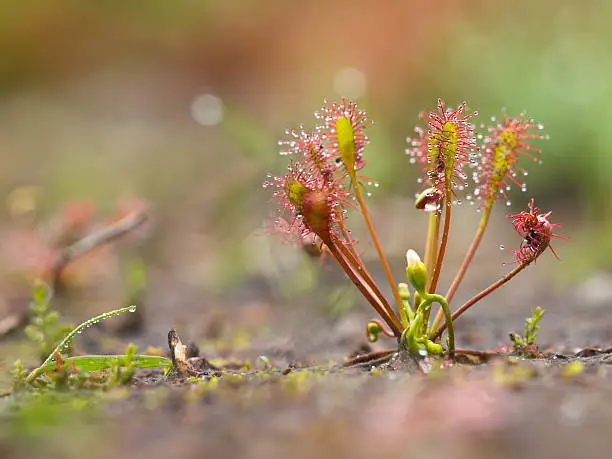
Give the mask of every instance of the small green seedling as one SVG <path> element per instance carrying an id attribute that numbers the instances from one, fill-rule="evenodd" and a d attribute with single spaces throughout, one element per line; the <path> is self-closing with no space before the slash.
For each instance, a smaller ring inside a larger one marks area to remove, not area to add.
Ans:
<path id="1" fill-rule="evenodd" d="M 77 334 L 81 334 L 84 330 L 106 319 L 117 316 L 123 313 L 136 311 L 136 306 L 130 306 L 102 314 L 85 321 L 65 336 L 39 367 L 33 370 L 23 379 L 23 371 L 17 371 L 20 367 L 16 365 L 15 373 L 25 386 L 32 386 L 45 376 L 63 374 L 70 370 L 75 374 L 94 372 L 111 368 L 111 377 L 118 381 L 126 379 L 128 374 L 130 380 L 135 368 L 151 368 L 160 367 L 168 369 L 172 369 L 172 363 L 169 359 L 158 356 L 136 355 L 136 348 L 131 345 L 125 355 L 91 355 L 64 357 L 61 353 L 66 353 Z"/>
<path id="2" fill-rule="evenodd" d="M 526 318 L 525 321 L 524 334 L 521 336 L 515 333 L 510 333 L 510 338 L 516 351 L 522 354 L 532 354 L 537 353 L 536 338 L 540 327 L 539 323 L 545 312 L 539 305 L 537 308 L 533 309 L 531 317 Z"/>
<path id="3" fill-rule="evenodd" d="M 30 340 L 38 345 L 40 352 L 40 359 L 43 360 L 52 352 L 55 346 L 64 336 L 71 331 L 72 327 L 68 325 L 60 323 L 58 311 L 52 310 L 50 303 L 50 297 L 51 293 L 49 288 L 46 283 L 38 282 L 34 287 L 30 306 L 31 316 L 29 325 L 25 329 L 25 333 Z"/>

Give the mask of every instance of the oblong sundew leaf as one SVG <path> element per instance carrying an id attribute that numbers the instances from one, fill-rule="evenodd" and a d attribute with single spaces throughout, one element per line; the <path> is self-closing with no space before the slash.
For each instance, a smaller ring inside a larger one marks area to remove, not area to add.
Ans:
<path id="1" fill-rule="evenodd" d="M 129 361 L 128 355 L 86 355 L 80 356 L 68 357 L 62 360 L 63 363 L 74 364 L 77 369 L 81 371 L 91 372 L 106 369 L 112 367 L 115 363 L 120 366 L 125 366 Z M 172 368 L 172 361 L 164 357 L 144 355 L 135 355 L 130 359 L 136 368 Z M 39 368 L 39 374 L 50 370 L 54 370 L 57 363 L 53 361 Z"/>

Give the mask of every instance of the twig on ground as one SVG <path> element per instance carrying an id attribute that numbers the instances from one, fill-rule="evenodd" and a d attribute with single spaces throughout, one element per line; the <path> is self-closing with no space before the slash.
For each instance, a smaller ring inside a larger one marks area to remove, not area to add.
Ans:
<path id="1" fill-rule="evenodd" d="M 88 235 L 69 246 L 63 249 L 51 268 L 49 283 L 50 287 L 50 296 L 52 296 L 54 290 L 64 269 L 73 261 L 83 256 L 98 247 L 104 245 L 113 241 L 136 228 L 148 220 L 148 213 L 145 211 L 136 211 L 129 214 L 121 219 L 102 228 Z"/>

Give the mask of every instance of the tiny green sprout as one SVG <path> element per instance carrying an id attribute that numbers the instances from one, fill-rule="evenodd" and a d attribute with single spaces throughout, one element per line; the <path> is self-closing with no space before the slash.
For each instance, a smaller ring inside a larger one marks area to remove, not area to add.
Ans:
<path id="1" fill-rule="evenodd" d="M 137 346 L 131 343 L 125 348 L 125 354 L 123 359 L 117 359 L 112 361 L 108 378 L 106 382 L 106 387 L 113 387 L 116 385 L 126 385 L 130 384 L 134 375 L 137 364 L 136 356 L 137 350 Z"/>
<path id="2" fill-rule="evenodd" d="M 12 388 L 13 392 L 17 392 L 27 387 L 26 379 L 28 374 L 23 365 L 21 360 L 16 360 L 11 371 L 11 375 L 13 376 L 13 381 Z"/>
<path id="3" fill-rule="evenodd" d="M 369 322 L 367 325 L 366 331 L 367 337 L 369 342 L 374 343 L 378 341 L 378 337 L 379 333 L 383 330 L 379 324 L 375 322 Z"/>
<path id="4" fill-rule="evenodd" d="M 532 310 L 532 315 L 530 318 L 526 318 L 525 323 L 525 328 L 524 335 L 526 344 L 530 345 L 535 343 L 537 335 L 538 330 L 540 329 L 539 322 L 543 316 L 545 312 L 539 305 L 538 307 Z"/>
<path id="5" fill-rule="evenodd" d="M 414 312 L 410 304 L 411 294 L 407 283 L 398 283 L 398 292 L 403 304 L 403 309 L 402 320 L 405 320 L 404 326 L 408 326 L 414 319 Z"/>
<path id="6" fill-rule="evenodd" d="M 524 343 L 523 337 L 516 333 L 510 331 L 509 336 L 510 340 L 512 343 L 515 349 L 522 349 L 525 345 L 525 341 Z"/>
<path id="7" fill-rule="evenodd" d="M 531 317 L 526 318 L 523 337 L 516 333 L 510 333 L 509 336 L 514 348 L 515 352 L 528 357 L 536 357 L 538 354 L 538 346 L 535 344 L 538 330 L 540 329 L 539 323 L 545 312 L 540 306 L 534 309 L 533 308 Z"/>
<path id="8" fill-rule="evenodd" d="M 29 340 L 38 345 L 40 352 L 40 357 L 42 361 L 54 348 L 57 343 L 71 330 L 71 326 L 59 323 L 59 312 L 52 310 L 49 299 L 51 295 L 49 286 L 42 282 L 37 282 L 33 289 L 30 307 L 31 316 L 29 325 L 24 330 Z"/>

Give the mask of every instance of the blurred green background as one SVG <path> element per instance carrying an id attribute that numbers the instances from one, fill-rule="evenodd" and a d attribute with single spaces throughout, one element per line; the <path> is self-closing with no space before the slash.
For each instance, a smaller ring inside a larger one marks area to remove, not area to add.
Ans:
<path id="1" fill-rule="evenodd" d="M 122 203 L 147 202 L 153 206 L 153 233 L 142 253 L 155 284 L 154 293 L 161 312 L 199 306 L 197 300 L 182 301 L 176 291 L 222 293 L 257 275 L 269 280 L 284 270 L 289 251 L 267 240 L 262 229 L 270 212 L 269 195 L 261 186 L 267 172 L 280 173 L 286 160 L 276 154 L 284 129 L 303 123 L 310 127 L 323 98 L 355 97 L 374 120 L 366 173 L 382 184 L 371 201 L 382 227 L 391 227 L 387 250 L 398 261 L 408 246 L 421 247 L 410 235 L 424 228 L 423 216 L 410 210 L 418 173 L 403 153 L 420 111 L 432 106 L 438 96 L 455 106 L 465 99 L 483 124 L 503 110 L 513 116 L 524 110 L 544 126 L 551 139 L 541 142 L 543 166 L 523 163 L 530 171 L 528 194 L 511 193 L 512 211 L 519 212 L 533 194 L 542 210 L 554 209 L 554 220 L 564 223 L 563 233 L 573 237 L 557 249 L 566 263 L 541 262 L 561 273 L 557 279 L 579 281 L 610 265 L 612 213 L 609 175 L 612 171 L 610 144 L 612 81 L 611 28 L 612 4 L 605 1 L 467 2 L 389 1 L 288 2 L 284 1 L 43 1 L 25 0 L 0 4 L 0 194 L 8 198 L 0 213 L 0 225 L 5 231 L 60 218 L 67 203 L 102 220 L 113 217 Z M 489 248 L 514 241 L 501 211 L 486 242 Z M 458 216 L 458 240 L 466 244 L 478 217 L 466 206 Z M 14 257 L 3 256 L 0 263 L 3 274 L 25 269 Z M 29 220 L 20 220 L 20 202 L 12 191 L 25 189 Z M 5 238 L 5 245 L 26 250 L 27 242 Z M 119 294 L 106 298 L 105 306 L 116 307 L 123 297 Z M 497 255 L 495 267 L 505 259 Z"/>
<path id="2" fill-rule="evenodd" d="M 266 236 L 263 226 L 272 209 L 262 183 L 268 173 L 281 173 L 287 160 L 276 155 L 285 129 L 311 125 L 323 98 L 354 97 L 373 119 L 365 173 L 381 183 L 370 203 L 395 272 L 403 273 L 406 248 L 422 249 L 426 219 L 412 207 L 418 173 L 403 153 L 420 111 L 433 106 L 438 96 L 454 107 L 464 100 L 479 113 L 477 125 L 505 111 L 512 116 L 524 111 L 543 125 L 550 139 L 541 142 L 543 166 L 521 162 L 529 170 L 528 193 L 511 192 L 512 207 L 497 209 L 473 270 L 456 298 L 467 298 L 506 271 L 511 254 L 498 249 L 519 244 L 503 214 L 522 210 L 532 195 L 543 210 L 554 209 L 552 221 L 564 223 L 558 232 L 573 239 L 554 245 L 564 262 L 559 263 L 548 252 L 531 272 L 495 294 L 481 311 L 461 320 L 460 342 L 487 349 L 506 339 L 509 329 L 518 329 L 531 308 L 541 304 L 548 310 L 541 335 L 544 344 L 588 345 L 609 340 L 610 269 L 612 265 L 611 141 L 612 131 L 612 2 L 604 0 L 429 1 L 133 0 L 5 0 L 0 2 L 0 204 L 0 334 L 26 319 L 32 280 L 46 271 L 59 230 L 67 242 L 142 205 L 151 205 L 152 221 L 142 234 L 77 262 L 66 276 L 66 288 L 54 303 L 65 320 L 78 323 L 93 315 L 135 302 L 144 316 L 138 332 L 120 340 L 102 326 L 129 333 L 130 324 L 105 323 L 77 340 L 78 350 L 120 352 L 131 338 L 144 350 L 148 345 L 164 346 L 166 330 L 176 326 L 186 341 L 197 341 L 204 356 L 256 359 L 258 355 L 325 356 L 339 361 L 364 342 L 363 324 L 372 315 L 342 274 L 332 269 L 321 273 L 319 263 Z M 8 444 L 19 444 L 24 458 L 44 449 L 48 457 L 79 457 L 90 437 L 98 443 L 87 451 L 91 457 L 108 457 L 92 426 L 95 409 L 75 419 L 71 412 L 87 402 L 71 398 L 68 407 L 42 401 L 21 413 L 11 428 L 0 429 L 0 456 Z M 9 385 L 11 365 L 18 356 L 30 367 L 39 359 L 33 345 L 25 346 L 23 333 L 12 331 L 18 339 L 2 339 L 0 357 L 0 389 Z M 479 218 L 469 204 L 456 211 L 447 265 L 459 263 Z M 119 409 L 111 426 L 140 444 L 129 452 L 137 455 L 144 437 L 133 432 L 150 421 L 132 424 Z M 175 445 L 166 441 L 166 424 L 152 445 L 175 454 Z M 62 441 L 63 428 L 80 428 L 74 440 Z M 375 266 L 374 250 L 365 243 L 367 262 Z M 279 326 L 282 310 L 294 318 Z M 356 221 L 356 234 L 363 234 L 363 225 Z M 218 412 L 206 405 L 215 423 Z M 363 314 L 353 321 L 348 310 Z M 443 272 L 442 285 L 453 273 Z M 234 430 L 235 417 L 225 423 Z M 204 438 L 205 428 L 193 438 Z"/>

